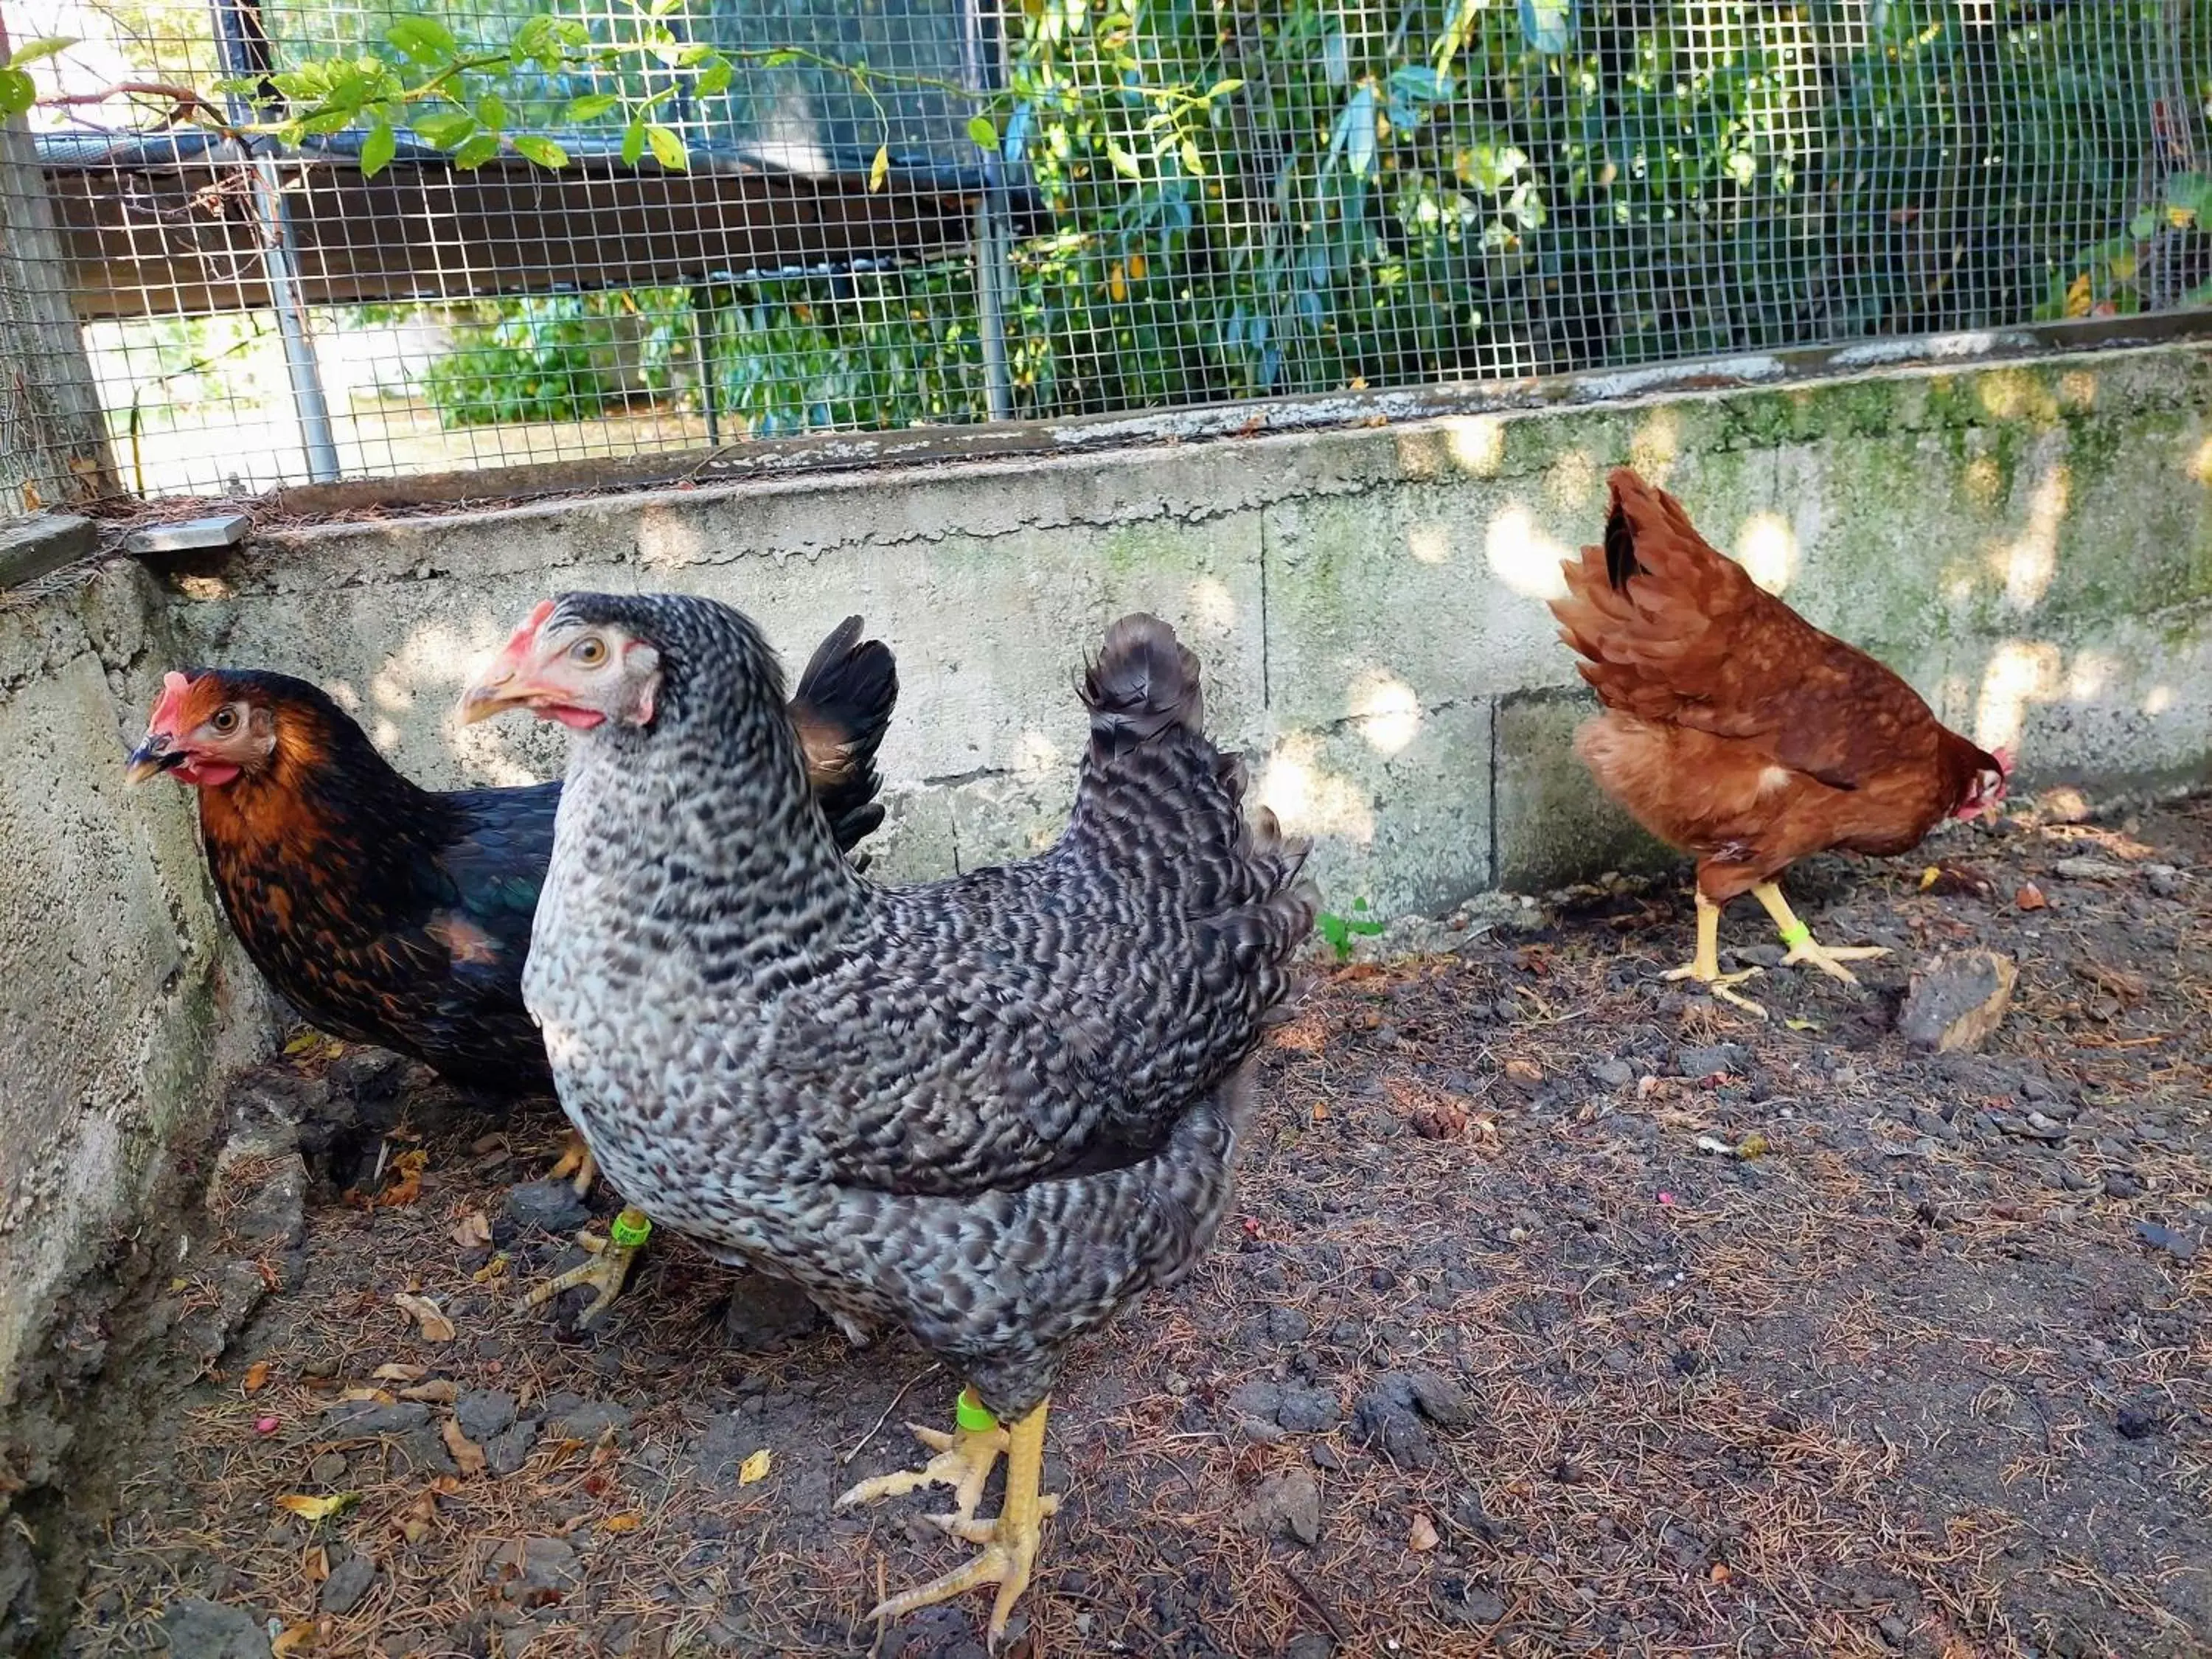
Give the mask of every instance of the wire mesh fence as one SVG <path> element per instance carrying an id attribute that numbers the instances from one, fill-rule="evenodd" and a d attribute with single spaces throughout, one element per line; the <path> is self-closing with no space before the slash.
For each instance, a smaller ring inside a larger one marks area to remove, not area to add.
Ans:
<path id="1" fill-rule="evenodd" d="M 55 230 L 42 245 L 84 332 L 23 350 L 28 378 L 92 374 L 126 489 L 241 492 L 313 478 L 631 455 L 811 431 L 1026 419 L 1650 364 L 1728 353 L 2212 303 L 2212 6 L 2153 0 L 9 0 L 9 34 L 76 41 L 31 64 L 37 167 L 5 172 L 6 191 L 44 190 Z M 395 122 L 326 116 L 287 146 L 239 131 L 317 93 L 298 77 L 374 52 L 398 60 L 426 14 L 472 63 Z M 550 62 L 528 57 L 547 15 L 601 46 L 656 28 L 654 52 Z"/>

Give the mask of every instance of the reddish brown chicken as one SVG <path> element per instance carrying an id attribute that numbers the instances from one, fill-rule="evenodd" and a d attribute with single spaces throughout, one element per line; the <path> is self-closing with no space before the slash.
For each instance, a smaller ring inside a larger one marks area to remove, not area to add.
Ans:
<path id="1" fill-rule="evenodd" d="M 1696 855 L 1698 933 L 1694 961 L 1668 976 L 1694 979 L 1736 1006 L 1763 1012 L 1730 988 L 1759 970 L 1723 975 L 1716 945 L 1721 907 L 1747 891 L 1758 897 L 1780 930 L 1790 964 L 1808 963 L 1856 984 L 1846 961 L 1883 955 L 1880 949 L 1823 947 L 1790 910 L 1774 878 L 1795 860 L 1826 849 L 1892 856 L 1910 850 L 1943 817 L 1971 818 L 1993 810 L 2003 797 L 2011 764 L 1945 728 L 1905 680 L 1863 652 L 1813 627 L 1700 537 L 1680 502 L 1625 468 L 1613 472 L 1604 542 L 1565 564 L 1569 594 L 1551 605 L 1605 712 L 1578 732 L 1575 746 L 1601 785 L 1654 835 Z"/>

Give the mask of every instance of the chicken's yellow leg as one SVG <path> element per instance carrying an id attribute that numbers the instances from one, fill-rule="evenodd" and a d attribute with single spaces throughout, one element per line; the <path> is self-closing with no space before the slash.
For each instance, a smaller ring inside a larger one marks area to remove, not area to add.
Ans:
<path id="1" fill-rule="evenodd" d="M 651 1223 L 641 1210 L 627 1206 L 616 1218 L 605 1241 L 587 1233 L 578 1235 L 577 1241 L 594 1259 L 532 1289 L 520 1304 L 525 1311 L 548 1303 L 567 1290 L 582 1285 L 592 1285 L 598 1294 L 576 1318 L 579 1327 L 592 1322 L 621 1293 L 634 1258 L 651 1235 Z"/>
<path id="2" fill-rule="evenodd" d="M 921 1469 L 899 1471 L 859 1483 L 838 1497 L 832 1506 L 840 1509 L 935 1486 L 954 1488 L 957 1509 L 952 1519 L 971 1519 L 998 1457 L 1007 1450 L 1009 1437 L 994 1415 L 964 1389 L 956 1404 L 956 1429 L 951 1433 L 909 1423 L 907 1426 L 918 1440 L 936 1453 Z"/>
<path id="3" fill-rule="evenodd" d="M 1692 979 L 1706 988 L 1713 995 L 1762 1018 L 1766 1017 L 1764 1008 L 1729 988 L 1754 976 L 1761 970 L 1755 967 L 1733 974 L 1722 974 L 1717 962 L 1717 928 L 1722 910 L 1699 890 L 1694 890 L 1697 915 L 1698 938 L 1695 955 L 1691 963 L 1668 971 L 1663 976 L 1668 980 Z"/>
<path id="4" fill-rule="evenodd" d="M 1008 1466 L 1006 1494 L 1000 1514 L 991 1521 L 955 1515 L 934 1517 L 949 1533 L 982 1547 L 967 1565 L 917 1588 L 886 1600 L 873 1610 L 871 1618 L 887 1620 L 947 1600 L 988 1583 L 999 1586 L 987 1636 L 994 1650 L 1002 1636 L 1013 1607 L 1028 1584 L 1042 1539 L 1042 1522 L 1058 1510 L 1058 1496 L 1039 1492 L 1043 1441 L 1049 1402 L 1041 1402 L 1004 1434 Z M 972 1396 L 963 1394 L 963 1407 Z"/>
<path id="5" fill-rule="evenodd" d="M 1843 963 L 1847 961 L 1877 958 L 1889 954 L 1885 947 L 1825 947 L 1813 939 L 1809 927 L 1796 915 L 1775 883 L 1760 884 L 1752 890 L 1774 921 L 1789 951 L 1784 961 L 1786 966 L 1809 963 L 1845 984 L 1858 986 L 1857 977 Z"/>
<path id="6" fill-rule="evenodd" d="M 582 1135 L 572 1128 L 562 1157 L 548 1172 L 547 1179 L 556 1179 L 573 1175 L 572 1185 L 578 1197 L 582 1198 L 588 1194 L 597 1177 L 596 1161 Z"/>

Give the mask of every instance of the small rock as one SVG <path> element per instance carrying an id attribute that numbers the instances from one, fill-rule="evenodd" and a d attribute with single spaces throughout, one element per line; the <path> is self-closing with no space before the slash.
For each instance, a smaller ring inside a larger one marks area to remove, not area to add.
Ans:
<path id="1" fill-rule="evenodd" d="M 1312 1632 L 1297 1632 L 1290 1637 L 1282 1651 L 1282 1659 L 1331 1659 L 1335 1650 L 1332 1638 L 1324 1633 Z"/>
<path id="2" fill-rule="evenodd" d="M 2119 1170 L 2106 1175 L 2102 1184 L 2106 1196 L 2118 1200 L 2128 1200 L 2143 1195 L 2146 1189 L 2140 1179 L 2131 1171 Z"/>
<path id="3" fill-rule="evenodd" d="M 1283 1389 L 1275 1419 L 1281 1427 L 1294 1433 L 1322 1433 L 1335 1428 L 1343 1417 L 1342 1410 L 1334 1395 L 1324 1389 L 1293 1387 Z"/>
<path id="4" fill-rule="evenodd" d="M 590 1219 L 590 1209 L 568 1181 L 548 1179 L 517 1185 L 508 1190 L 504 1206 L 506 1216 L 520 1227 L 532 1227 L 556 1235 L 574 1234 Z"/>
<path id="5" fill-rule="evenodd" d="M 1187 1398 L 1192 1391 L 1193 1384 L 1189 1377 L 1177 1371 L 1170 1370 L 1164 1376 L 1164 1387 L 1170 1395 L 1178 1398 Z"/>
<path id="6" fill-rule="evenodd" d="M 549 1400 L 545 1431 L 559 1439 L 574 1439 L 594 1444 L 611 1431 L 619 1438 L 629 1427 L 635 1415 L 629 1408 L 608 1401 L 586 1401 L 568 1405 L 556 1414 Z"/>
<path id="7" fill-rule="evenodd" d="M 1437 1457 L 1432 1439 L 1414 1409 L 1414 1395 L 1410 1378 L 1391 1372 L 1377 1378 L 1375 1386 L 1359 1398 L 1353 1407 L 1353 1425 L 1361 1442 L 1401 1468 L 1426 1468 L 1433 1466 Z"/>
<path id="8" fill-rule="evenodd" d="M 1676 1073 L 1685 1078 L 1699 1079 L 1720 1074 L 1743 1075 L 1748 1062 L 1748 1054 L 1741 1045 L 1725 1042 L 1707 1046 L 1679 1048 L 1674 1057 Z"/>
<path id="9" fill-rule="evenodd" d="M 1452 1623 L 1475 1628 L 1487 1628 L 1497 1625 L 1505 1618 L 1506 1607 L 1503 1600 L 1492 1592 L 1457 1577 L 1447 1576 L 1438 1578 L 1434 1593 L 1435 1602 L 1445 1618 Z"/>
<path id="10" fill-rule="evenodd" d="M 331 1062 L 324 1073 L 332 1089 L 360 1103 L 380 1103 L 390 1099 L 398 1092 L 408 1062 L 400 1055 L 376 1048 L 350 1048 Z"/>
<path id="11" fill-rule="evenodd" d="M 507 1430 L 516 1420 L 518 1402 L 514 1394 L 497 1390 L 471 1390 L 459 1396 L 453 1412 L 464 1436 L 481 1444 Z"/>
<path id="12" fill-rule="evenodd" d="M 2151 866 L 2145 871 L 2146 881 L 2151 890 L 2157 896 L 2166 899 L 2179 899 L 2184 894 L 2184 879 L 2179 872 L 2169 866 Z"/>
<path id="13" fill-rule="evenodd" d="M 789 1281 L 752 1272 L 740 1279 L 732 1292 L 724 1315 L 722 1331 L 730 1346 L 742 1352 L 762 1352 L 778 1348 L 815 1330 L 824 1322 L 823 1315 L 802 1288 Z"/>
<path id="14" fill-rule="evenodd" d="M 374 1557 L 359 1550 L 332 1568 L 318 1596 L 318 1607 L 321 1612 L 343 1617 L 352 1613 L 365 1598 L 377 1577 L 377 1563 Z"/>
<path id="15" fill-rule="evenodd" d="M 277 1166 L 237 1213 L 228 1230 L 232 1238 L 281 1251 L 296 1249 L 304 1237 L 304 1210 L 310 1182 L 305 1161 L 296 1152 L 285 1155 Z"/>
<path id="16" fill-rule="evenodd" d="M 1606 1059 L 1593 1062 L 1588 1069 L 1592 1080 L 1601 1087 L 1616 1091 L 1626 1089 L 1634 1085 L 1635 1073 L 1626 1061 L 1618 1059 Z"/>
<path id="17" fill-rule="evenodd" d="M 2089 857 L 2070 857 L 2058 860 L 2054 868 L 2057 876 L 2069 880 L 2086 880 L 2125 878 L 2130 872 L 2127 866 L 2110 860 Z"/>
<path id="18" fill-rule="evenodd" d="M 2156 1407 L 2138 1403 L 2130 1403 L 2122 1407 L 2116 1415 L 2115 1428 L 2123 1437 L 2133 1440 L 2142 1439 L 2157 1432 L 2166 1425 L 2164 1413 Z"/>
<path id="19" fill-rule="evenodd" d="M 405 1434 L 428 1425 L 431 1407 L 423 1403 L 402 1401 L 386 1406 L 368 1401 L 342 1402 L 325 1415 L 319 1437 L 347 1442 Z"/>
<path id="20" fill-rule="evenodd" d="M 2187 1235 L 2159 1223 L 2146 1221 L 2138 1224 L 2137 1233 L 2140 1241 L 2151 1249 L 2168 1252 L 2185 1261 L 2192 1258 L 2196 1252 L 2195 1241 Z"/>
<path id="21" fill-rule="evenodd" d="M 161 1631 L 173 1659 L 269 1659 L 272 1650 L 264 1626 L 246 1610 L 195 1597 L 181 1597 L 169 1602 L 160 1618 Z"/>
<path id="22" fill-rule="evenodd" d="M 507 1476 L 518 1472 L 526 1463 L 538 1432 L 538 1425 L 532 1423 L 519 1425 L 482 1443 L 489 1472 L 496 1476 Z"/>
<path id="23" fill-rule="evenodd" d="M 532 1536 L 506 1543 L 494 1553 L 486 1570 L 486 1581 L 498 1585 L 504 1599 L 526 1607 L 543 1606 L 557 1601 L 581 1583 L 581 1567 L 575 1547 L 561 1539 Z"/>
<path id="24" fill-rule="evenodd" d="M 1449 1429 L 1468 1427 L 1478 1419 L 1475 1402 L 1467 1389 L 1456 1381 L 1432 1370 L 1413 1373 L 1410 1381 L 1413 1402 L 1423 1416 L 1438 1426 Z"/>
<path id="25" fill-rule="evenodd" d="M 1230 1393 L 1229 1404 L 1234 1418 L 1246 1423 L 1273 1423 L 1281 1404 L 1283 1391 L 1279 1385 L 1261 1377 L 1243 1383 Z"/>
<path id="26" fill-rule="evenodd" d="M 1311 1330 L 1311 1320 L 1297 1309 L 1286 1306 L 1276 1306 L 1267 1310 L 1266 1328 L 1268 1340 L 1279 1345 L 1291 1346 L 1303 1342 Z"/>
<path id="27" fill-rule="evenodd" d="M 309 1479 L 315 1483 L 326 1486 L 337 1486 L 345 1480 L 349 1468 L 348 1460 L 343 1454 L 331 1450 L 314 1458 L 308 1468 Z"/>
<path id="28" fill-rule="evenodd" d="M 1264 1479 L 1238 1518 L 1243 1529 L 1263 1538 L 1286 1536 L 1310 1547 L 1318 1540 L 1321 1522 L 1320 1492 L 1317 1480 L 1310 1471 L 1299 1470 Z"/>
<path id="29" fill-rule="evenodd" d="M 1910 1626 L 1901 1617 L 1893 1614 L 1885 1616 L 1877 1621 L 1877 1630 L 1886 1644 L 1893 1648 L 1902 1649 L 1907 1645 L 1911 1633 Z"/>
<path id="30" fill-rule="evenodd" d="M 1924 1049 L 1944 1053 L 1980 1048 L 1996 1031 L 2009 1006 L 2018 969 L 2009 957 L 1996 951 L 1978 949 L 1935 956 L 1915 974 L 1898 1020 L 1898 1030 L 1906 1041 Z"/>

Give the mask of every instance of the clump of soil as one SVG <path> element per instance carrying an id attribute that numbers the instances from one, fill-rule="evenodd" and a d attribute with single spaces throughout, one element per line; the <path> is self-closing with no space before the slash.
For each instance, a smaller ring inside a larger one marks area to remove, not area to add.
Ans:
<path id="1" fill-rule="evenodd" d="M 1791 874 L 1792 898 L 1824 941 L 1889 945 L 1860 992 L 1790 969 L 1750 906 L 1727 921 L 1766 1023 L 1659 980 L 1690 948 L 1690 906 L 1675 886 L 1588 888 L 1442 956 L 1333 970 L 1266 1054 L 1237 1216 L 1188 1284 L 1138 1305 L 1079 1354 L 1055 1401 L 1046 1482 L 1065 1495 L 1011 1650 L 1030 1655 L 1905 1654 L 2183 1656 L 2212 1644 L 2212 1285 L 2203 1246 L 2212 1209 L 2212 804 L 2196 802 L 2114 828 L 2022 822 L 1945 842 L 1941 865 L 1818 862 Z M 264 1652 L 324 1655 L 980 1654 L 983 1595 L 875 1630 L 863 1617 L 877 1596 L 951 1565 L 960 1548 L 917 1520 L 942 1494 L 833 1515 L 836 1491 L 914 1457 L 902 1421 L 944 1422 L 957 1382 L 898 1339 L 858 1356 L 787 1295 L 658 1234 L 627 1295 L 592 1332 L 514 1310 L 518 1288 L 574 1259 L 558 1192 L 534 1187 L 561 1139 L 550 1109 L 495 1123 L 448 1091 L 320 1046 L 258 1078 L 269 1163 L 242 1168 L 230 1237 L 276 1286 L 233 1349 L 159 1412 L 162 1454 L 131 1480 L 65 1647 L 73 1655 Z M 2019 964 L 2010 1010 L 1984 1053 L 1928 1054 L 1893 1030 L 1915 963 L 1984 945 Z M 295 1226 L 282 1183 L 319 1181 Z"/>

